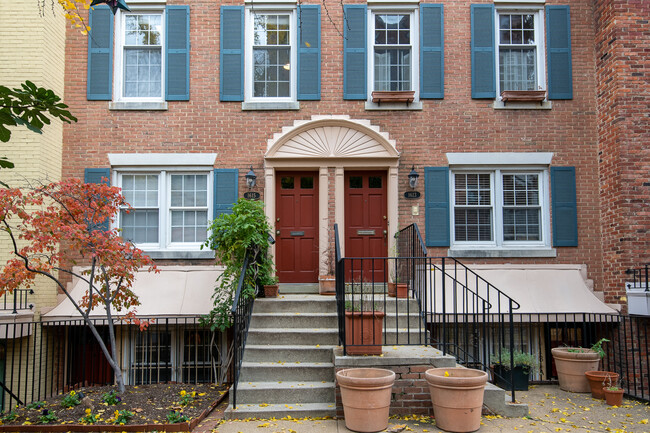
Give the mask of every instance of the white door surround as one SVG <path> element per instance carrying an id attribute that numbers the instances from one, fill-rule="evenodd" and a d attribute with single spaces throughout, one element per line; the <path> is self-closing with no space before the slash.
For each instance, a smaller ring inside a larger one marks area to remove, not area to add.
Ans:
<path id="1" fill-rule="evenodd" d="M 334 222 L 339 225 L 341 247 L 344 251 L 344 240 L 342 235 L 344 227 L 344 170 L 387 170 L 388 231 L 389 251 L 393 247 L 398 215 L 398 177 L 399 154 L 396 149 L 394 141 L 367 120 L 359 120 L 351 119 L 347 116 L 313 116 L 311 120 L 295 121 L 293 126 L 283 127 L 282 132 L 274 134 L 273 138 L 268 140 L 267 152 L 265 156 L 265 187 L 264 191 L 266 215 L 274 228 L 276 219 L 275 200 L 276 171 L 298 170 L 303 171 L 313 170 L 319 173 L 319 264 L 321 274 L 327 272 L 326 254 L 329 243 L 329 195 L 331 190 L 334 195 Z M 334 178 L 330 179 L 329 170 L 334 169 Z"/>

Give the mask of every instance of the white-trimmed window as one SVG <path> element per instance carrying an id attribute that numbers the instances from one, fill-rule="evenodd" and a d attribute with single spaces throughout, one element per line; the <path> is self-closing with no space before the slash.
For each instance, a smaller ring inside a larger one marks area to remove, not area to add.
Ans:
<path id="1" fill-rule="evenodd" d="M 545 74 L 544 22 L 543 9 L 532 7 L 526 7 L 514 9 L 497 7 L 496 12 L 496 32 L 498 84 L 498 95 L 503 91 L 519 91 L 546 90 Z"/>
<path id="2" fill-rule="evenodd" d="M 116 18 L 115 63 L 114 75 L 115 79 L 115 100 L 126 102 L 159 102 L 164 100 L 164 36 L 164 11 L 159 9 L 153 9 L 145 8 L 129 12 L 120 10 Z"/>
<path id="3" fill-rule="evenodd" d="M 452 219 L 452 245 L 456 248 L 550 248 L 548 177 L 548 169 L 525 169 L 497 168 L 488 170 L 453 170 L 451 175 Z"/>
<path id="4" fill-rule="evenodd" d="M 297 100 L 297 49 L 296 14 L 295 7 L 280 7 L 268 10 L 260 10 L 252 8 L 246 8 L 246 54 L 245 100 L 253 102 L 291 102 Z"/>
<path id="5" fill-rule="evenodd" d="M 141 248 L 148 250 L 198 250 L 207 237 L 207 228 L 212 215 L 212 172 L 205 170 L 146 170 L 138 171 L 126 170 L 117 172 L 117 185 L 122 188 L 125 199 L 132 207 L 131 211 L 122 210 L 118 217 L 118 225 L 121 229 L 124 238 L 132 241 Z"/>

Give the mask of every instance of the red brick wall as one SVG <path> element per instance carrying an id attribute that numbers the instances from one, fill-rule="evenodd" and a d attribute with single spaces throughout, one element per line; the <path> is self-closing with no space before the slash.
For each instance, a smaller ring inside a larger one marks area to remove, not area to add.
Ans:
<path id="1" fill-rule="evenodd" d="M 107 152 L 214 152 L 218 154 L 216 167 L 234 167 L 245 173 L 251 163 L 258 176 L 260 192 L 263 187 L 263 158 L 268 140 L 284 126 L 322 114 L 347 115 L 355 119 L 367 119 L 391 135 L 400 153 L 400 197 L 408 187 L 406 177 L 413 163 L 422 177 L 424 166 L 447 166 L 445 152 L 554 152 L 553 166 L 576 165 L 579 222 L 579 246 L 575 248 L 557 248 L 557 259 L 498 259 L 509 262 L 587 264 L 590 278 L 594 279 L 596 291 L 605 289 L 602 270 L 598 176 L 596 94 L 594 48 L 595 23 L 592 0 L 548 0 L 547 4 L 571 4 L 574 99 L 565 101 L 554 101 L 552 110 L 493 110 L 490 100 L 471 100 L 470 15 L 469 2 L 454 0 L 444 2 L 445 30 L 445 100 L 423 100 L 423 111 L 365 111 L 363 101 L 343 101 L 342 96 L 342 8 L 334 3 L 327 4 L 330 18 L 324 8 L 321 15 L 322 35 L 322 97 L 320 101 L 300 101 L 300 111 L 242 111 L 240 102 L 219 102 L 219 5 L 206 0 L 191 0 L 191 101 L 169 102 L 169 110 L 162 112 L 130 111 L 108 111 L 108 101 L 86 101 L 86 38 L 75 29 L 68 29 L 65 99 L 79 122 L 65 128 L 63 177 L 82 177 L 84 167 L 108 167 Z M 424 197 L 418 200 L 400 200 L 399 211 L 401 228 L 412 221 L 424 227 Z M 420 216 L 410 217 L 411 205 L 420 204 Z M 431 251 L 437 255 L 446 255 L 446 249 Z M 225 1 L 224 4 L 242 4 L 242 1 Z M 189 3 L 171 0 L 167 4 Z M 245 190 L 242 178 L 239 189 Z M 425 192 L 421 181 L 419 191 Z"/>
<path id="2" fill-rule="evenodd" d="M 600 195 L 601 199 L 603 259 L 603 277 L 602 286 L 607 289 L 607 300 L 614 303 L 624 294 L 625 270 L 650 262 L 650 206 L 650 121 L 649 117 L 650 97 L 650 32 L 649 28 L 650 2 L 641 0 L 599 0 L 595 2 L 596 36 L 597 120 L 598 138 Z"/>

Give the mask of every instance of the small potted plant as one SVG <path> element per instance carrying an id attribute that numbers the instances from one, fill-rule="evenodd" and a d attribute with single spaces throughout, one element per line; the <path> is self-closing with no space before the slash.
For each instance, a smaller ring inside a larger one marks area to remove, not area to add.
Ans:
<path id="1" fill-rule="evenodd" d="M 591 392 L 591 388 L 585 374 L 588 371 L 594 371 L 598 369 L 601 358 L 605 355 L 602 345 L 610 340 L 602 338 L 590 348 L 574 347 L 560 347 L 552 348 L 552 355 L 555 362 L 560 388 L 565 391 L 583 393 Z"/>
<path id="2" fill-rule="evenodd" d="M 621 406 L 623 397 L 624 391 L 618 384 L 618 374 L 616 378 L 608 375 L 603 383 L 604 385 L 603 390 L 605 398 L 607 404 L 611 406 Z"/>
<path id="3" fill-rule="evenodd" d="M 264 289 L 264 296 L 267 298 L 274 298 L 278 296 L 279 290 L 278 280 L 277 276 L 275 276 L 268 274 L 264 274 L 260 276 L 260 283 Z"/>
<path id="4" fill-rule="evenodd" d="M 512 353 L 512 365 L 511 362 L 511 354 L 508 349 L 502 348 L 499 353 L 492 354 L 491 359 L 496 385 L 507 390 L 511 388 L 510 380 L 512 375 L 513 386 L 515 390 L 528 390 L 530 373 L 540 370 L 538 361 L 534 355 L 529 353 L 516 350 Z"/>
<path id="5" fill-rule="evenodd" d="M 591 390 L 592 397 L 598 399 L 604 399 L 605 395 L 603 389 L 607 380 L 608 379 L 615 382 L 619 379 L 619 374 L 615 372 L 609 371 L 586 371 L 585 375 L 589 383 Z"/>

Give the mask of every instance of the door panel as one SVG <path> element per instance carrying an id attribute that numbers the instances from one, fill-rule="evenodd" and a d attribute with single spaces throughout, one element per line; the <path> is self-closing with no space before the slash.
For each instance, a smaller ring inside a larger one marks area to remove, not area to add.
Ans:
<path id="1" fill-rule="evenodd" d="M 386 172 L 345 172 L 345 229 L 346 249 L 345 256 L 350 257 L 387 257 L 387 211 Z M 374 261 L 374 270 L 371 269 L 373 265 L 372 261 L 367 260 L 363 262 L 363 281 L 383 282 L 386 278 L 383 261 Z M 353 278 L 357 279 L 361 278 L 361 270 L 354 272 Z M 359 270 L 362 264 L 358 262 L 354 265 Z"/>
<path id="2" fill-rule="evenodd" d="M 318 173 L 290 172 L 277 172 L 276 177 L 276 220 L 275 224 L 276 232 L 276 262 L 279 279 L 281 283 L 287 283 L 318 282 Z"/>

